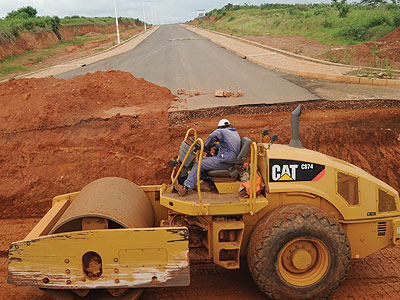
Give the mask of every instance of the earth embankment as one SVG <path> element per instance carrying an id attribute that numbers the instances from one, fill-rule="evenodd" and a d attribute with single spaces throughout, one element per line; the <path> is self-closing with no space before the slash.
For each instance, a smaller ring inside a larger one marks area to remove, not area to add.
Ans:
<path id="1" fill-rule="evenodd" d="M 0 40 L 0 61 L 12 56 L 16 56 L 28 51 L 39 49 L 43 49 L 57 44 L 60 41 L 56 34 L 52 31 L 46 31 L 42 32 L 36 33 L 23 32 L 19 32 L 15 40 Z M 62 40 L 73 40 L 75 36 L 78 36 L 91 33 L 109 33 L 116 32 L 115 25 L 109 25 L 105 26 L 97 25 L 79 25 L 75 26 L 60 26 L 59 32 Z M 119 30 L 122 31 L 136 24 L 125 23 L 123 24 L 119 24 Z"/>

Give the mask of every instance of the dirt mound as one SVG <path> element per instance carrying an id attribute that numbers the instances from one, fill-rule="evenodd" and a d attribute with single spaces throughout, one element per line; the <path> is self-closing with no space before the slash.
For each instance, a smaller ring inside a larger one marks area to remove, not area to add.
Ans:
<path id="1" fill-rule="evenodd" d="M 400 26 L 393 31 L 383 37 L 379 39 L 378 43 L 383 43 L 379 45 L 379 51 L 380 57 L 387 57 L 392 61 L 396 62 L 398 67 L 400 64 Z"/>
<path id="2" fill-rule="evenodd" d="M 0 118 L 5 121 L 0 126 L 0 132 L 11 132 L 36 129 L 45 129 L 51 127 L 77 123 L 83 119 L 106 116 L 105 110 L 117 107 L 123 108 L 135 106 L 137 111 L 150 108 L 160 111 L 165 110 L 173 97 L 168 89 L 159 87 L 140 78 L 135 78 L 129 72 L 111 71 L 90 73 L 67 80 L 55 78 L 26 79 L 12 80 L 0 84 L 0 104 L 3 108 L 0 112 Z"/>
<path id="3" fill-rule="evenodd" d="M 397 28 L 386 35 L 382 37 L 378 40 L 378 42 L 389 43 L 396 42 L 400 42 L 400 27 Z"/>
<path id="4" fill-rule="evenodd" d="M 353 65 L 358 65 L 382 68 L 384 69 L 389 66 L 395 69 L 400 69 L 400 28 L 397 28 L 381 38 L 376 42 L 368 42 L 361 44 L 351 46 L 345 49 L 335 50 L 331 50 L 329 55 L 334 57 L 343 63 L 349 63 Z"/>
<path id="5" fill-rule="evenodd" d="M 161 155 L 161 159 L 152 154 L 160 147 L 168 147 L 169 141 L 168 135 L 161 134 L 168 125 L 167 109 L 174 97 L 168 89 L 157 86 L 142 79 L 135 78 L 129 73 L 117 71 L 108 71 L 85 75 L 66 80 L 51 78 L 14 80 L 0 84 L 0 102 L 2 107 L 0 118 L 5 121 L 0 124 L 0 146 L 0 217 L 19 216 L 41 216 L 49 207 L 49 199 L 56 194 L 70 192 L 81 189 L 84 185 L 97 178 L 107 176 L 118 176 L 127 178 L 141 184 L 161 181 L 158 172 L 166 169 L 168 158 Z M 157 138 L 151 138 L 157 132 Z M 162 179 L 167 178 L 166 171 Z"/>

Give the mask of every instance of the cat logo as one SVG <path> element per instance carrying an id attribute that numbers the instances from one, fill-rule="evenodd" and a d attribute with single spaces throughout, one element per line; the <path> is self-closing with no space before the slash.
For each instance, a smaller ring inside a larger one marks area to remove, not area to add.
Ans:
<path id="1" fill-rule="evenodd" d="M 281 165 L 283 166 L 277 165 L 273 165 L 271 169 L 271 174 L 273 181 L 295 181 L 296 179 L 296 171 L 299 166 L 300 165 Z"/>
<path id="2" fill-rule="evenodd" d="M 279 159 L 269 159 L 269 182 L 280 182 L 303 181 L 318 181 L 325 176 L 325 166 L 310 162 L 302 161 L 289 160 Z"/>

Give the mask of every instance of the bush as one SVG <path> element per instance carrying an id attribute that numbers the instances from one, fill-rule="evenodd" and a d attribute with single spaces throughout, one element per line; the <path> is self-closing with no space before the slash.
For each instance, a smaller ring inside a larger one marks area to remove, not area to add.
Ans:
<path id="1" fill-rule="evenodd" d="M 22 24 L 24 29 L 29 31 L 33 30 L 34 26 L 35 28 L 36 22 L 31 18 L 23 20 Z"/>
<path id="2" fill-rule="evenodd" d="M 326 15 L 326 10 L 323 8 L 319 8 L 313 11 L 315 12 L 313 13 L 315 16 L 322 15 Z"/>
<path id="3" fill-rule="evenodd" d="M 364 41 L 367 33 L 366 28 L 363 26 L 361 26 L 356 24 L 352 24 L 347 27 L 341 28 L 338 33 L 341 36 L 346 38 L 347 39 L 351 39 L 355 41 Z"/>
<path id="4" fill-rule="evenodd" d="M 347 4 L 347 0 L 341 0 L 340 2 L 337 0 L 332 0 L 332 5 L 337 9 L 339 13 L 339 17 L 344 18 L 347 16 L 350 10 L 350 5 Z"/>
<path id="5" fill-rule="evenodd" d="M 394 26 L 396 27 L 400 27 L 400 13 L 396 13 L 398 14 L 394 15 L 393 20 Z"/>
<path id="6" fill-rule="evenodd" d="M 365 26 L 367 28 L 369 28 L 381 25 L 386 25 L 391 23 L 390 19 L 386 16 L 374 16 L 366 21 Z"/>
<path id="7" fill-rule="evenodd" d="M 323 23 L 322 21 L 322 26 L 325 28 L 330 28 L 334 25 L 333 24 L 330 20 L 326 19 L 324 19 Z"/>
<path id="8" fill-rule="evenodd" d="M 16 11 L 12 11 L 7 14 L 6 19 L 14 19 L 18 18 L 23 19 L 32 18 L 36 17 L 37 13 L 37 10 L 34 8 L 30 6 L 26 6 L 28 7 L 23 7 L 19 9 Z"/>
<path id="9" fill-rule="evenodd" d="M 294 7 L 290 7 L 288 10 L 289 15 L 297 15 L 298 13 L 298 12 Z"/>

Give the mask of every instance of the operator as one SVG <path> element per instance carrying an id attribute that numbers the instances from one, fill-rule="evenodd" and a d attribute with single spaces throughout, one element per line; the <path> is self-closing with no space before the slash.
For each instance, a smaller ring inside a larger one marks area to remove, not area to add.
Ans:
<path id="1" fill-rule="evenodd" d="M 205 141 L 204 148 L 208 150 L 213 146 L 216 141 L 220 142 L 214 146 L 218 152 L 217 156 L 211 157 L 203 157 L 201 162 L 200 177 L 203 180 L 207 178 L 207 171 L 212 170 L 228 169 L 230 165 L 221 163 L 225 160 L 229 160 L 236 159 L 240 151 L 240 145 L 241 141 L 238 133 L 235 128 L 232 128 L 230 122 L 226 119 L 221 119 L 218 124 L 218 128 L 211 133 Z M 176 183 L 175 188 L 181 197 L 185 196 L 187 192 L 194 189 L 197 183 L 197 174 L 198 162 L 196 162 L 192 168 L 188 176 L 183 185 Z"/>

